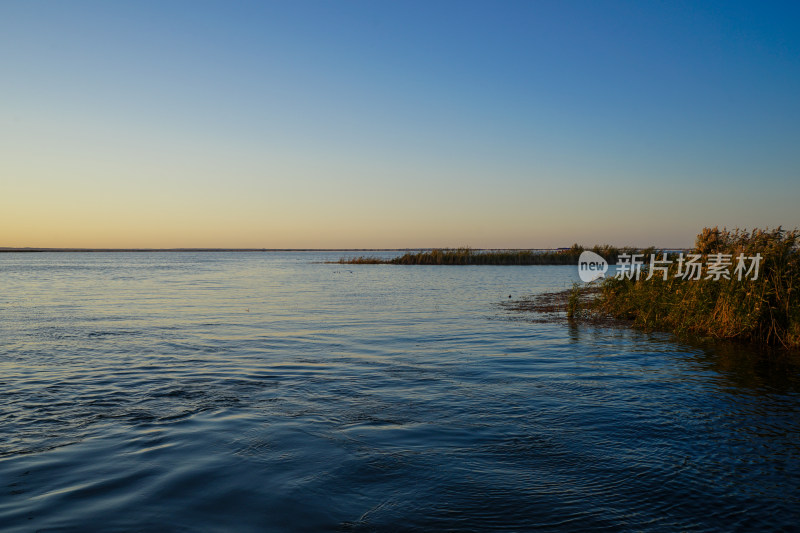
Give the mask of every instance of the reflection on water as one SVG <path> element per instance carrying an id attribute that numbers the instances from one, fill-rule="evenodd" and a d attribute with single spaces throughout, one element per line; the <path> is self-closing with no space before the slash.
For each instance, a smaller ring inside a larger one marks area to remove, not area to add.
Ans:
<path id="1" fill-rule="evenodd" d="M 752 394 L 796 394 L 800 392 L 800 372 L 800 359 L 796 353 L 787 353 L 786 351 L 772 348 L 757 348 L 722 342 L 700 344 L 702 350 L 698 351 L 694 359 L 698 369 L 715 373 L 726 382 L 727 392 L 734 394 L 741 392 Z"/>
<path id="2" fill-rule="evenodd" d="M 0 415 L 4 436 L 0 443 L 0 522 L 9 532 L 48 529 L 80 531 L 101 523 L 104 530 L 426 530 L 527 529 L 742 530 L 791 528 L 798 522 L 800 469 L 800 367 L 796 360 L 739 346 L 676 344 L 670 336 L 615 329 L 531 323 L 495 305 L 506 298 L 570 286 L 576 273 L 569 267 L 447 267 L 323 264 L 341 254 L 180 253 L 102 254 L 0 254 Z"/>

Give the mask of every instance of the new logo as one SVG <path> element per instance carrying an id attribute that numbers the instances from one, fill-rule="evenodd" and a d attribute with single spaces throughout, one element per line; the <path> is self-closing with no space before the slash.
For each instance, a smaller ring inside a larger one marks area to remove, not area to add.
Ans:
<path id="1" fill-rule="evenodd" d="M 594 252 L 586 250 L 588 251 L 583 251 L 579 257 L 578 266 L 578 272 L 581 280 L 588 283 L 604 276 L 608 269 L 608 264 L 604 258 Z"/>

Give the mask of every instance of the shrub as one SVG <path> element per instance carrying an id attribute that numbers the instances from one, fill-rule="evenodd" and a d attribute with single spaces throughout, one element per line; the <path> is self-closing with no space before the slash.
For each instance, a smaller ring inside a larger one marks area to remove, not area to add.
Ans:
<path id="1" fill-rule="evenodd" d="M 798 248 L 798 230 L 786 231 L 781 228 L 770 230 L 736 231 L 720 230 L 716 227 L 704 229 L 697 237 L 694 253 L 700 254 L 704 264 L 710 254 L 731 254 L 734 266 L 739 253 L 749 257 L 761 254 L 758 279 L 739 279 L 733 274 L 731 278 L 687 280 L 676 277 L 677 264 L 670 265 L 667 280 L 656 274 L 648 281 L 644 275 L 639 280 L 609 278 L 603 282 L 600 295 L 593 305 L 594 311 L 633 321 L 635 326 L 648 330 L 656 329 L 673 331 L 680 335 L 695 335 L 738 340 L 796 348 L 800 347 L 800 302 L 795 294 L 800 284 L 800 252 Z"/>

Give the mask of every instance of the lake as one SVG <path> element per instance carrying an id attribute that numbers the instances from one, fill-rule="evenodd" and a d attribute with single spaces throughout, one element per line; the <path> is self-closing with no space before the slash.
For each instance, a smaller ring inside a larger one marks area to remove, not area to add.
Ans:
<path id="1" fill-rule="evenodd" d="M 743 531 L 793 529 L 800 521 L 800 367 L 795 359 L 728 345 L 686 345 L 665 334 L 648 334 L 624 329 L 531 322 L 531 316 L 505 310 L 500 302 L 569 287 L 578 279 L 576 267 L 339 265 L 324 262 L 357 252 L 146 252 L 138 253 L 6 253 L 0 255 L 0 525 L 4 531 L 403 531 L 546 530 Z"/>

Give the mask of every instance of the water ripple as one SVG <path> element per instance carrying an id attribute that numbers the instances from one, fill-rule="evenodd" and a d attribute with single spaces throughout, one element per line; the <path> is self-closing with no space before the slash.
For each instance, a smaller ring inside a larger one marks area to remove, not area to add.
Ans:
<path id="1" fill-rule="evenodd" d="M 662 334 L 529 323 L 504 315 L 494 304 L 508 295 L 567 287 L 575 273 L 562 267 L 436 269 L 354 265 L 345 279 L 321 255 L 273 254 L 153 254 L 4 254 L 0 365 L 0 480 L 0 520 L 6 531 L 53 530 L 80 531 L 101 523 L 104 530 L 213 531 L 401 531 L 558 530 L 739 531 L 792 529 L 800 520 L 800 364 L 745 348 L 714 345 L 685 346 Z"/>

